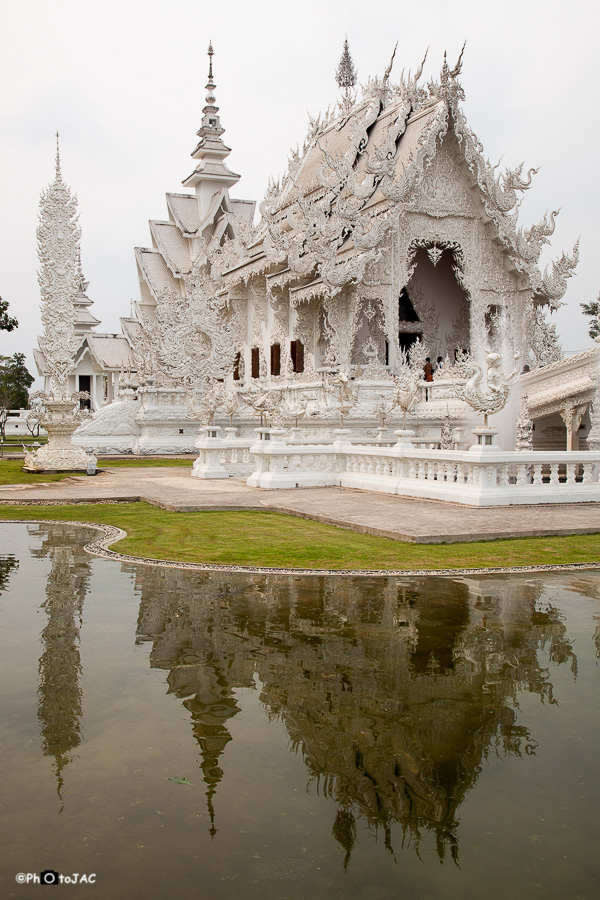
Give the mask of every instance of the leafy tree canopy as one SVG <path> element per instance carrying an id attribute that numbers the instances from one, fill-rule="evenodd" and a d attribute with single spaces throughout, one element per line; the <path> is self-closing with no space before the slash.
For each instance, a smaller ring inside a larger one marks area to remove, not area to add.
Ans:
<path id="1" fill-rule="evenodd" d="M 18 323 L 17 319 L 8 315 L 8 301 L 4 301 L 0 296 L 0 330 L 11 331 L 18 327 Z"/>
<path id="2" fill-rule="evenodd" d="M 25 364 L 25 354 L 16 352 L 12 357 L 0 357 L 0 407 L 4 409 L 22 409 L 28 407 L 28 391 L 34 380 L 33 376 L 29 372 Z"/>
<path id="3" fill-rule="evenodd" d="M 600 294 L 597 300 L 586 303 L 581 303 L 580 305 L 585 315 L 590 316 L 589 330 L 588 332 L 590 337 L 594 339 L 600 336 Z"/>

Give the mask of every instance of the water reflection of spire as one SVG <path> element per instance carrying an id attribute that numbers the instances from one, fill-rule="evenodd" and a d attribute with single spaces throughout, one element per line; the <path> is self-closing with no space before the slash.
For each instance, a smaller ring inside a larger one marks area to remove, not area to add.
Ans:
<path id="1" fill-rule="evenodd" d="M 255 672 L 261 683 L 261 700 L 269 718 L 280 718 L 290 736 L 292 749 L 300 749 L 313 786 L 336 806 L 331 833 L 344 853 L 344 866 L 349 864 L 355 843 L 359 818 L 381 833 L 392 853 L 391 826 L 397 823 L 404 833 L 404 844 L 417 850 L 424 834 L 433 834 L 439 856 L 458 858 L 459 807 L 476 781 L 489 752 L 519 755 L 535 752 L 536 742 L 518 718 L 518 695 L 524 692 L 536 693 L 543 700 L 553 699 L 549 671 L 538 661 L 538 651 L 545 647 L 552 665 L 576 659 L 557 610 L 540 602 L 541 587 L 515 580 L 501 586 L 489 581 L 429 579 L 407 581 L 332 578 L 310 579 L 250 577 L 229 583 L 216 574 L 203 578 L 180 571 L 134 569 L 142 597 L 138 627 L 139 638 L 152 641 L 151 663 L 169 670 L 169 690 L 185 699 L 202 752 L 201 766 L 210 803 L 223 773 L 218 762 L 231 736 L 225 722 L 239 710 L 233 698 L 236 688 L 252 686 Z"/>
<path id="2" fill-rule="evenodd" d="M 138 620 L 138 641 L 154 640 L 150 658 L 152 667 L 168 669 L 168 691 L 184 701 L 183 706 L 190 712 L 194 737 L 199 745 L 201 757 L 200 766 L 206 789 L 205 793 L 210 824 L 209 831 L 212 838 L 216 833 L 214 801 L 218 786 L 223 776 L 220 759 L 231 738 L 226 722 L 240 711 L 219 658 L 212 658 L 205 638 L 196 628 L 188 607 L 178 594 L 169 589 L 169 579 L 164 571 L 160 576 L 161 596 L 167 599 L 167 604 L 146 604 L 143 599 Z M 209 630 L 212 624 L 206 623 Z"/>
<path id="3" fill-rule="evenodd" d="M 61 793 L 64 782 L 64 769 L 71 760 L 73 751 L 81 741 L 80 719 L 82 714 L 82 694 L 80 685 L 81 665 L 79 646 L 79 636 L 84 597 L 87 592 L 89 576 L 89 558 L 83 550 L 80 528 L 69 526 L 47 528 L 47 526 L 28 526 L 29 533 L 42 536 L 41 547 L 31 552 L 39 558 L 50 556 L 51 567 L 46 586 L 46 597 L 41 606 L 49 619 L 41 634 L 42 652 L 39 663 L 38 716 L 41 732 L 43 753 L 54 758 L 53 766 L 62 810 L 64 804 Z"/>

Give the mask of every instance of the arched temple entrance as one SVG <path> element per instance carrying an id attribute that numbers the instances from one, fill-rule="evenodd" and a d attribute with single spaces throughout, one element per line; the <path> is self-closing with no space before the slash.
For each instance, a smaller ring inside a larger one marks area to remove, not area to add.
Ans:
<path id="1" fill-rule="evenodd" d="M 438 244 L 429 242 L 428 244 L 413 244 L 411 248 L 413 255 L 413 270 L 410 280 L 400 293 L 398 301 L 398 337 L 400 349 L 407 349 L 419 336 L 434 359 L 438 356 L 454 358 L 457 352 L 469 349 L 469 305 L 467 293 L 456 278 L 461 271 L 460 247 L 442 247 Z"/>

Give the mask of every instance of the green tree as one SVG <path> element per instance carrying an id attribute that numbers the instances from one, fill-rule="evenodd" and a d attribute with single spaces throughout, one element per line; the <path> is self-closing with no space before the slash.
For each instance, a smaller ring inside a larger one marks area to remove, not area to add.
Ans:
<path id="1" fill-rule="evenodd" d="M 18 323 L 17 319 L 8 315 L 8 301 L 4 301 L 0 296 L 0 330 L 11 331 L 18 327 Z"/>
<path id="2" fill-rule="evenodd" d="M 581 303 L 580 305 L 585 315 L 589 316 L 591 320 L 589 324 L 589 336 L 594 339 L 600 336 L 600 294 L 597 299 L 588 303 Z"/>
<path id="3" fill-rule="evenodd" d="M 25 409 L 28 405 L 28 391 L 34 379 L 29 372 L 25 364 L 25 354 L 16 352 L 12 357 L 0 357 L 0 432 L 3 439 L 5 435 L 6 423 L 10 409 Z"/>

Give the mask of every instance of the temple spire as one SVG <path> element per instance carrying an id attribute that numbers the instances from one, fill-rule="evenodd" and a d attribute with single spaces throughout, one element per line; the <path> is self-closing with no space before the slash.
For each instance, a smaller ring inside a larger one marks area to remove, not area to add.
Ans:
<path id="1" fill-rule="evenodd" d="M 207 132 L 222 134 L 224 131 L 220 124 L 219 109 L 216 105 L 216 97 L 214 92 L 216 87 L 213 74 L 213 60 L 214 52 L 211 40 L 208 47 L 209 67 L 208 80 L 206 86 L 207 94 L 205 100 L 206 104 L 203 110 L 203 118 L 201 127 L 197 134 L 201 137 Z"/>
<path id="2" fill-rule="evenodd" d="M 206 95 L 201 126 L 197 133 L 200 140 L 191 156 L 198 161 L 195 171 L 182 182 L 187 187 L 194 187 L 200 203 L 201 216 L 206 211 L 211 198 L 220 187 L 228 188 L 239 181 L 240 176 L 230 171 L 224 161 L 231 151 L 224 143 L 221 136 L 225 132 L 220 121 L 219 108 L 216 104 L 215 90 L 216 86 L 213 73 L 213 59 L 214 53 L 212 42 L 209 42 L 208 50 L 209 64 L 208 80 L 206 86 Z"/>

